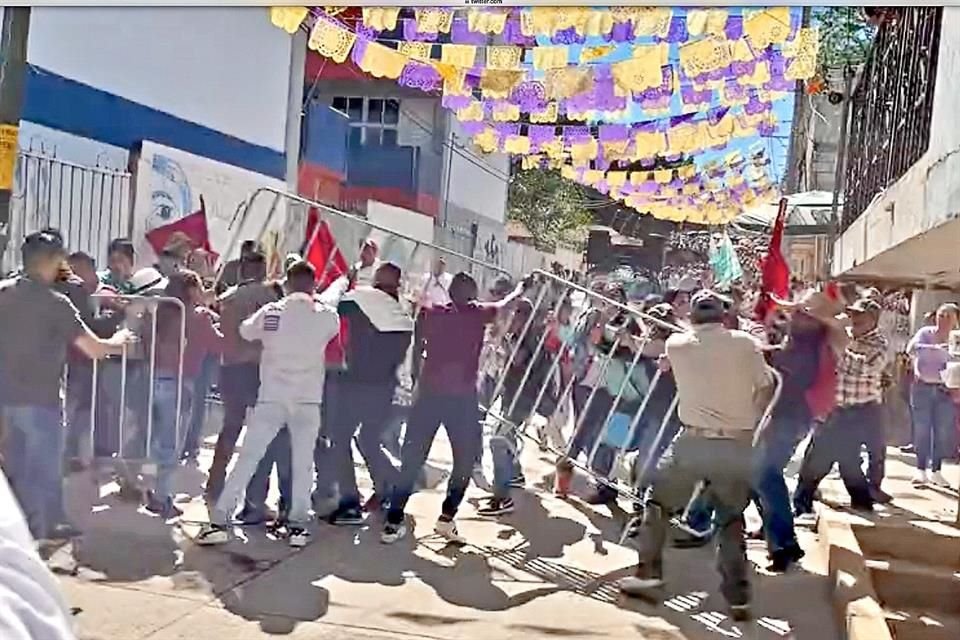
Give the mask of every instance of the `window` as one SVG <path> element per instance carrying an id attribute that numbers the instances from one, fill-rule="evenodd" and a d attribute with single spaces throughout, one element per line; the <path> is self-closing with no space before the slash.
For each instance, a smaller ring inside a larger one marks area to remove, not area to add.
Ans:
<path id="1" fill-rule="evenodd" d="M 400 100 L 385 98 L 356 97 L 335 97 L 332 104 L 333 108 L 347 115 L 351 128 L 349 140 L 350 146 L 386 146 L 395 147 L 398 143 L 398 129 L 400 109 Z"/>

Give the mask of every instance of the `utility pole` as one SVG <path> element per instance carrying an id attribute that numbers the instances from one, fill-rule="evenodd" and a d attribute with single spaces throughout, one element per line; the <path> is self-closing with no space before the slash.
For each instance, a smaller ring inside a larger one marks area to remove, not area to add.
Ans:
<path id="1" fill-rule="evenodd" d="M 808 143 L 810 112 L 805 103 L 805 81 L 797 80 L 795 84 L 791 134 L 788 148 L 786 168 L 784 174 L 782 184 L 785 193 L 790 194 L 800 192 L 805 187 L 806 177 L 806 167 L 803 166 Z M 801 26 L 805 28 L 810 25 L 811 17 L 811 7 L 803 6 L 801 17 Z"/>
<path id="2" fill-rule="evenodd" d="M 0 44 L 0 262 L 5 254 L 9 238 L 11 215 L 11 202 L 17 153 L 17 140 L 24 95 L 27 47 L 31 12 L 29 7 L 3 7 L 2 40 Z"/>
<path id="3" fill-rule="evenodd" d="M 843 231 L 843 223 L 840 205 L 840 197 L 844 193 L 846 172 L 847 154 L 849 142 L 849 128 L 853 104 L 854 80 L 855 72 L 848 64 L 844 69 L 844 93 L 836 162 L 835 167 L 835 175 L 831 206 L 831 216 L 828 235 L 827 277 L 832 276 L 834 259 L 838 259 L 838 264 L 842 264 L 842 255 L 835 256 L 835 246 Z"/>

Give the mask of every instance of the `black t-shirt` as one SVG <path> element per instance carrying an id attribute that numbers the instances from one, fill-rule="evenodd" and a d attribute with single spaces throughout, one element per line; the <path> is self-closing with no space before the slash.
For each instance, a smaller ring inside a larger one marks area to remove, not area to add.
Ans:
<path id="1" fill-rule="evenodd" d="M 24 276 L 0 282 L 0 404 L 11 406 L 56 406 L 60 404 L 60 384 L 68 346 L 86 329 L 77 309 L 67 297 L 49 287 Z"/>

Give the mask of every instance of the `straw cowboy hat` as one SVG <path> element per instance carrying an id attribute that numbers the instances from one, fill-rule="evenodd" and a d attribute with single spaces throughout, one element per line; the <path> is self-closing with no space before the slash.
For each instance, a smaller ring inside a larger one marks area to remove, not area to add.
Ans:
<path id="1" fill-rule="evenodd" d="M 797 299 L 793 301 L 783 300 L 772 294 L 771 298 L 775 305 L 789 311 L 799 311 L 827 325 L 837 325 L 840 321 L 839 316 L 844 313 L 844 303 L 834 299 L 825 293 L 817 290 L 808 290 Z"/>
<path id="2" fill-rule="evenodd" d="M 195 248 L 193 241 L 183 231 L 177 231 L 172 233 L 163 248 L 164 252 L 168 252 L 177 255 L 180 259 L 185 259 L 187 255 Z"/>

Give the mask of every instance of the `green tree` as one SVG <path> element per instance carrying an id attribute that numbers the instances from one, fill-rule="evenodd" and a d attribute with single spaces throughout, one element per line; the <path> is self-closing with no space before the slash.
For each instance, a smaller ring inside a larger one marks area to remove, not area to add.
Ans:
<path id="1" fill-rule="evenodd" d="M 536 248 L 550 251 L 559 244 L 566 244 L 575 241 L 575 233 L 593 222 L 593 215 L 589 205 L 588 189 L 563 177 L 557 169 L 530 169 L 517 171 L 511 179 L 508 192 L 508 219 L 523 224 L 531 234 Z"/>
<path id="2" fill-rule="evenodd" d="M 834 69 L 863 64 L 866 60 L 875 34 L 875 28 L 868 23 L 862 9 L 858 7 L 840 6 L 813 8 L 811 23 L 819 28 L 820 38 L 819 58 L 818 62 L 821 69 Z"/>

